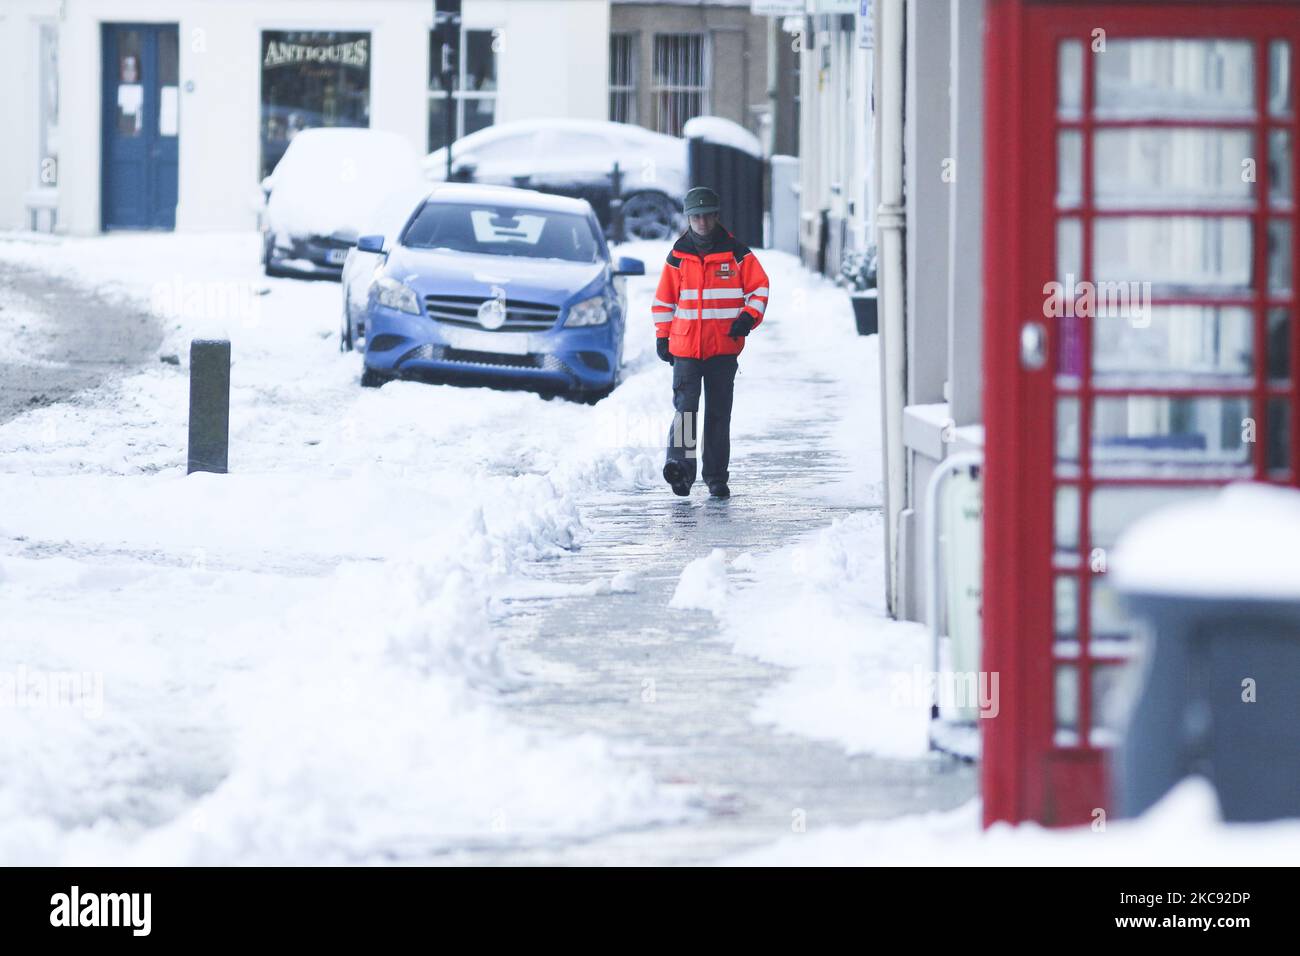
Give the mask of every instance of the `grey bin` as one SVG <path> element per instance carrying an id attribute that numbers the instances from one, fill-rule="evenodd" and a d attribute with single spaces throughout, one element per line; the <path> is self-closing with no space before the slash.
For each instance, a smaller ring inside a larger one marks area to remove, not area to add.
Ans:
<path id="1" fill-rule="evenodd" d="M 1216 597 L 1128 592 L 1123 595 L 1128 610 L 1139 622 L 1145 637 L 1140 688 L 1113 765 L 1118 815 L 1128 817 L 1143 813 L 1186 775 L 1203 774 L 1215 787 L 1225 821 L 1261 821 L 1300 816 L 1300 601 L 1271 598 Z M 1247 682 L 1254 682 L 1254 702 L 1246 702 Z"/>

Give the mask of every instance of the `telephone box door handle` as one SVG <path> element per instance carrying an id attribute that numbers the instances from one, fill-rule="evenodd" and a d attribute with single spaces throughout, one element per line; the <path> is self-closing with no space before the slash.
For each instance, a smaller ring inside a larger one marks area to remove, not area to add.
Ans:
<path id="1" fill-rule="evenodd" d="M 1047 355 L 1047 332 L 1043 323 L 1036 321 L 1026 322 L 1022 327 L 1020 339 L 1020 358 L 1022 367 L 1027 370 L 1034 371 L 1040 370 L 1046 365 Z"/>

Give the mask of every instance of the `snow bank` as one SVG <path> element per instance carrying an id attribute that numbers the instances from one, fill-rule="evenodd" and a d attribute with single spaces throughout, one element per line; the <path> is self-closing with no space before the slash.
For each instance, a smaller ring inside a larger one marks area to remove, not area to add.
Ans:
<path id="1" fill-rule="evenodd" d="M 584 535 L 577 502 L 594 491 L 655 485 L 668 369 L 654 360 L 648 306 L 656 276 L 628 282 L 634 316 L 627 335 L 628 379 L 615 396 L 594 408 L 516 392 L 393 383 L 379 391 L 358 388 L 358 357 L 336 351 L 338 286 L 260 278 L 256 235 L 119 237 L 0 248 L 0 256 L 59 271 L 134 302 L 161 308 L 181 365 L 160 365 L 0 425 L 0 495 L 20 504 L 0 516 L 0 618 L 7 622 L 0 676 L 35 686 L 82 673 L 98 692 L 61 705 L 0 707 L 0 862 L 263 863 L 427 861 L 470 841 L 508 844 L 582 835 L 683 816 L 685 805 L 615 759 L 597 738 L 542 735 L 515 727 L 492 701 L 522 680 L 501 663 L 493 627 L 502 598 L 527 587 L 526 564 L 574 548 Z M 215 334 L 232 339 L 231 475 L 184 475 L 188 340 Z M 610 590 L 636 587 L 625 573 L 587 585 Z"/>
<path id="2" fill-rule="evenodd" d="M 717 615 L 722 614 L 726 606 L 728 591 L 725 550 L 716 547 L 709 555 L 690 561 L 682 572 L 669 603 L 670 608 L 708 610 Z"/>
<path id="3" fill-rule="evenodd" d="M 837 743 L 851 753 L 920 758 L 928 752 L 927 729 L 929 698 L 915 675 L 929 670 L 927 633 L 920 625 L 892 620 L 886 615 L 883 588 L 883 526 L 879 513 L 863 511 L 836 521 L 780 550 L 750 557 L 748 582 L 740 585 L 724 610 L 725 636 L 734 642 L 735 651 L 794 669 L 791 677 L 761 698 L 753 719 L 787 731 Z"/>
<path id="4" fill-rule="evenodd" d="M 980 803 L 974 800 L 951 812 L 913 815 L 850 827 L 834 827 L 785 838 L 776 844 L 732 857 L 722 865 L 761 866 L 861 866 L 865 865 L 964 866 L 1148 866 L 1154 861 L 1173 866 L 1238 866 L 1247 859 L 1252 865 L 1291 866 L 1300 847 L 1300 820 L 1259 824 L 1223 824 L 1212 785 L 1202 778 L 1188 778 L 1175 787 L 1163 800 L 1138 819 L 1104 823 L 1104 828 L 1083 827 L 1051 829 L 1032 824 L 999 824 L 985 831 L 980 828 Z"/>
<path id="5" fill-rule="evenodd" d="M 271 231 L 296 236 L 328 236 L 341 230 L 356 235 L 391 193 L 419 188 L 423 178 L 417 155 L 407 141 L 398 134 L 378 130 L 342 128 L 314 128 L 298 133 L 272 173 L 273 184 L 266 212 Z"/>
<path id="6" fill-rule="evenodd" d="M 688 140 L 697 138 L 713 143 L 738 149 L 760 159 L 762 158 L 762 147 L 758 138 L 743 126 L 725 118 L 713 116 L 697 116 L 687 121 L 683 127 L 683 137 Z"/>
<path id="7" fill-rule="evenodd" d="M 1166 507 L 1137 522 L 1121 536 L 1111 557 L 1110 572 L 1117 588 L 1132 592 L 1206 597 L 1300 600 L 1300 564 L 1295 561 L 1295 542 L 1300 539 L 1300 490 L 1257 483 L 1239 483 L 1226 486 L 1214 496 Z"/>
<path id="8" fill-rule="evenodd" d="M 0 295 L 4 296 L 3 309 L 0 313 L 0 361 L 17 358 L 26 364 L 41 364 L 39 358 L 39 345 L 42 341 L 43 332 L 46 322 L 38 312 L 26 307 L 25 303 L 16 301 L 10 289 L 0 289 Z"/>

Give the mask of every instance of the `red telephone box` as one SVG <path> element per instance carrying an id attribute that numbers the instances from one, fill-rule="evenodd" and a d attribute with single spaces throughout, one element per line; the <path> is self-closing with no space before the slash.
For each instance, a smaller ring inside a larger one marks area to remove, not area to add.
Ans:
<path id="1" fill-rule="evenodd" d="M 1107 754 L 1115 740 L 1134 639 L 1106 577 L 1107 551 L 1127 525 L 1153 509 L 1236 479 L 1295 485 L 1300 474 L 1299 339 L 1294 288 L 1300 268 L 1296 205 L 1300 36 L 1300 4 L 1295 2 L 1111 3 L 990 0 L 985 38 L 985 521 L 982 667 L 1000 675 L 999 716 L 982 721 L 984 822 L 1034 820 L 1053 825 L 1084 823 L 1109 810 Z"/>

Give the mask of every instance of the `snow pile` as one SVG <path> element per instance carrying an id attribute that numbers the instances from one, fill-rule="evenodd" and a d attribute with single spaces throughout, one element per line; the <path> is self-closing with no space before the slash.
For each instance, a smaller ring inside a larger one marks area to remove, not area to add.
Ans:
<path id="1" fill-rule="evenodd" d="M 680 609 L 700 609 L 709 611 L 716 615 L 721 615 L 726 607 L 728 592 L 725 551 L 715 547 L 710 554 L 689 562 L 683 570 L 669 603 L 669 607 Z"/>
<path id="2" fill-rule="evenodd" d="M 1300 600 L 1300 565 L 1295 560 L 1295 542 L 1300 539 L 1300 490 L 1244 481 L 1226 486 L 1215 495 L 1167 507 L 1148 516 L 1128 529 L 1118 541 L 1111 559 L 1111 574 L 1117 588 L 1131 592 L 1229 598 Z"/>
<path id="3" fill-rule="evenodd" d="M 1260 824 L 1223 824 L 1211 783 L 1194 776 L 1183 781 L 1139 819 L 1106 822 L 1103 826 L 1051 829 L 1032 824 L 997 824 L 985 831 L 980 828 L 980 803 L 974 800 L 951 812 L 907 816 L 850 827 L 835 827 L 784 838 L 776 844 L 733 857 L 723 865 L 764 866 L 860 866 L 864 865 L 967 866 L 1149 866 L 1154 859 L 1167 866 L 1238 866 L 1247 859 L 1252 865 L 1291 866 L 1300 850 L 1300 821 L 1291 820 Z"/>
<path id="4" fill-rule="evenodd" d="M 0 495 L 20 504 L 0 516 L 2 674 L 34 686 L 84 674 L 95 695 L 45 707 L 24 689 L 21 705 L 0 710 L 0 859 L 7 863 L 143 862 L 210 863 L 428 860 L 468 842 L 508 844 L 595 833 L 683 815 L 683 804 L 613 758 L 596 738 L 541 735 L 513 726 L 492 700 L 521 680 L 501 663 L 492 624 L 512 590 L 527 589 L 526 562 L 571 550 L 584 536 L 577 503 L 594 490 L 645 488 L 656 482 L 669 369 L 654 360 L 648 306 L 656 276 L 628 282 L 633 317 L 627 336 L 628 379 L 615 396 L 595 408 L 514 392 L 394 383 L 377 392 L 358 388 L 358 357 L 337 352 L 338 286 L 260 278 L 256 235 L 112 237 L 46 246 L 6 245 L 0 256 L 64 272 L 165 315 L 181 366 L 161 365 L 0 425 Z M 212 334 L 232 339 L 231 475 L 184 475 L 188 342 Z M 635 588 L 632 573 L 589 583 L 596 590 Z"/>
<path id="5" fill-rule="evenodd" d="M 257 615 L 213 635 L 199 622 L 179 623 L 156 607 L 130 624 L 157 629 L 149 640 L 100 633 L 95 640 L 109 643 L 94 661 L 109 688 L 103 721 L 92 721 L 73 710 L 20 710 L 9 714 L 3 746 L 11 772 L 0 786 L 0 860 L 29 862 L 130 862 L 176 864 L 371 862 L 425 858 L 468 839 L 526 841 L 557 833 L 588 832 L 679 815 L 681 807 L 657 796 L 648 776 L 614 768 L 603 743 L 591 737 L 546 740 L 512 726 L 483 700 L 483 694 L 514 680 L 499 658 L 490 625 L 491 581 L 516 573 L 520 563 L 570 541 L 574 519 L 558 490 L 525 476 L 487 483 L 495 514 L 480 505 L 452 532 L 426 541 L 418 559 L 346 565 L 276 617 Z M 156 590 L 160 581 L 125 569 L 109 586 Z M 87 659 L 87 647 L 50 662 L 54 670 Z M 37 620 L 15 622 L 28 641 L 41 644 Z M 74 611 L 89 633 L 100 614 L 88 606 Z M 86 639 L 65 631 L 49 622 L 70 650 Z M 282 530 L 274 527 L 255 531 L 271 547 Z M 32 612 L 31 594 L 4 611 Z M 255 596 L 222 576 L 238 598 Z M 81 569 L 78 593 L 93 599 Z M 18 647 L 13 657 L 27 660 L 36 649 Z M 172 669 L 186 659 L 193 673 Z"/>
<path id="6" fill-rule="evenodd" d="M 862 511 L 840 520 L 778 551 L 753 556 L 748 563 L 752 583 L 741 585 L 725 610 L 725 635 L 734 642 L 735 651 L 794 669 L 789 679 L 761 699 L 754 718 L 784 730 L 838 743 L 849 752 L 898 757 L 922 757 L 928 752 L 927 729 L 929 700 L 926 682 L 915 678 L 928 672 L 928 635 L 921 625 L 888 619 L 884 604 L 883 527 L 879 513 Z"/>
<path id="7" fill-rule="evenodd" d="M 10 290 L 0 288 L 0 293 L 4 298 L 3 307 L 0 311 L 0 361 L 9 358 L 21 358 L 25 363 L 39 364 L 39 345 L 42 339 L 44 320 L 38 312 L 25 307 L 25 303 L 15 302 L 15 297 Z"/>
<path id="8" fill-rule="evenodd" d="M 697 116 L 687 121 L 683 127 L 683 137 L 687 139 L 701 139 L 709 142 L 734 148 L 747 153 L 757 158 L 762 158 L 762 146 L 757 136 L 733 121 L 714 116 Z"/>
<path id="9" fill-rule="evenodd" d="M 401 135 L 378 130 L 343 128 L 313 128 L 298 133 L 272 173 L 273 186 L 267 206 L 267 221 L 271 231 L 290 236 L 328 236 L 340 230 L 356 235 L 390 194 L 419 188 L 423 178 L 417 154 Z"/>

